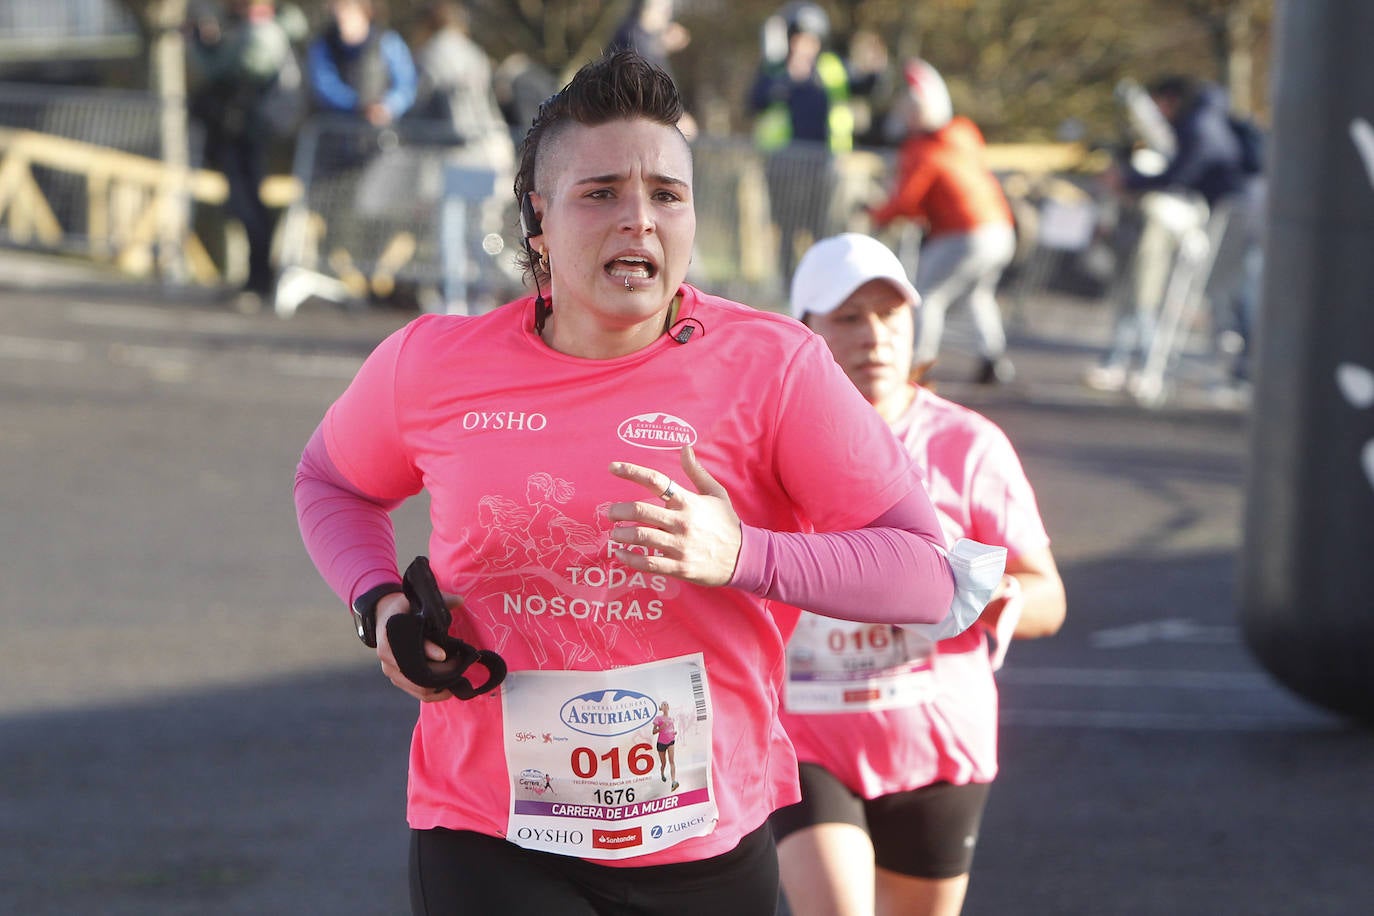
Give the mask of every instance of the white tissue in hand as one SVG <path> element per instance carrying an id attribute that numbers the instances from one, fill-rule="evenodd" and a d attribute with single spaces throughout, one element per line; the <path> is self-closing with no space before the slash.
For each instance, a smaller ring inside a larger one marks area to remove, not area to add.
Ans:
<path id="1" fill-rule="evenodd" d="M 963 632 L 977 620 L 999 585 L 1005 568 L 1007 552 L 1005 547 L 988 545 L 966 538 L 960 538 L 946 554 L 954 574 L 955 590 L 949 611 L 944 619 L 933 624 L 904 624 L 903 628 L 920 634 L 934 641 L 951 638 Z"/>

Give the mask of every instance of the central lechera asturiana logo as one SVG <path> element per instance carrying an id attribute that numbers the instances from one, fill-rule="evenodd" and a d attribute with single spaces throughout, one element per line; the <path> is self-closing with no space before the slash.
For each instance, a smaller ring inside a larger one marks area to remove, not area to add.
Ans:
<path id="1" fill-rule="evenodd" d="M 621 422 L 617 430 L 620 439 L 629 444 L 652 449 L 675 450 L 684 445 L 696 445 L 697 433 L 687 421 L 669 414 L 656 412 L 636 415 Z"/>
<path id="2" fill-rule="evenodd" d="M 587 692 L 567 700 L 560 710 L 559 716 L 563 723 L 572 729 L 585 734 L 601 737 L 612 737 L 632 732 L 652 722 L 658 711 L 658 705 L 653 698 L 635 691 L 620 689 L 608 689 Z"/>

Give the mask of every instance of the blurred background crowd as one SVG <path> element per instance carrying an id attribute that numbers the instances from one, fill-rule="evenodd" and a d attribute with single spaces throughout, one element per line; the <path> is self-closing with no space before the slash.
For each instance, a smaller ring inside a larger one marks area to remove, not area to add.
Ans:
<path id="1" fill-rule="evenodd" d="M 32 193 L 12 195 L 0 217 L 0 241 L 113 261 L 126 270 L 221 287 L 242 311 L 272 308 L 284 316 L 313 300 L 443 311 L 480 311 L 522 293 L 510 175 L 518 144 L 538 105 L 581 63 L 611 47 L 634 47 L 673 74 L 689 104 L 682 128 L 695 146 L 700 233 L 692 280 L 762 308 L 781 308 L 797 257 L 812 241 L 845 230 L 873 232 L 894 248 L 927 298 L 924 358 L 934 358 L 946 311 L 973 319 L 979 382 L 1013 378 L 1002 326 L 1027 298 L 1045 290 L 1110 299 L 1117 313 L 1114 336 L 1098 364 L 1084 367 L 1084 384 L 1157 401 L 1180 343 L 1200 327 L 1223 382 L 1243 384 L 1258 268 L 1258 167 L 1244 165 L 1247 136 L 1263 137 L 1272 9 L 1264 0 L 1152 0 L 1111 8 L 1081 0 L 922 0 L 917 3 L 681 0 L 64 0 L 45 4 L 0 2 L 0 126 L 41 134 L 0 138 L 0 151 L 32 173 Z M 194 181 L 174 187 L 156 167 L 192 168 Z M 1218 123 L 1244 126 L 1251 134 L 1217 133 Z M 144 157 L 136 172 L 115 153 Z"/>

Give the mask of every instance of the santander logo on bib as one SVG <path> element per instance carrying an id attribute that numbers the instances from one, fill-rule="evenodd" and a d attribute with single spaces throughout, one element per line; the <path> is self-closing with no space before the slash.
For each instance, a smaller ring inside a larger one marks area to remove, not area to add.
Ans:
<path id="1" fill-rule="evenodd" d="M 616 431 L 620 439 L 629 444 L 652 449 L 675 450 L 684 445 L 696 445 L 697 433 L 689 423 L 677 417 L 664 413 L 645 413 L 623 420 Z"/>

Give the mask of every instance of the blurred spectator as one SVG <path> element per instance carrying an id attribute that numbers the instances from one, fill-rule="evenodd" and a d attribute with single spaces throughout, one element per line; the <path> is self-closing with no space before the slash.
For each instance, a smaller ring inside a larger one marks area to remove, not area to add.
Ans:
<path id="1" fill-rule="evenodd" d="M 768 155 L 765 167 L 772 217 L 780 235 L 780 280 L 789 284 L 800 244 L 808 244 L 830 233 L 832 204 L 837 182 L 833 157 L 853 150 L 855 120 L 849 102 L 854 93 L 867 92 L 878 78 L 877 71 L 853 69 L 836 53 L 824 49 L 830 29 L 828 16 L 822 8 L 811 2 L 791 2 L 765 22 L 762 36 L 763 58 L 747 100 L 748 111 L 755 116 L 754 136 L 757 147 Z"/>
<path id="2" fill-rule="evenodd" d="M 633 0 L 607 47 L 608 51 L 624 49 L 634 50 L 651 63 L 668 73 L 677 82 L 669 56 L 686 47 L 691 41 L 690 32 L 674 19 L 674 0 Z M 690 114 L 685 114 L 678 126 L 689 140 L 695 137 L 697 130 L 695 122 Z"/>
<path id="3" fill-rule="evenodd" d="M 498 103 L 518 148 L 534 119 L 541 104 L 558 90 L 559 86 L 553 73 L 523 52 L 514 52 L 503 59 L 497 67 L 494 77 L 494 86 Z"/>
<path id="4" fill-rule="evenodd" d="M 248 276 L 240 300 L 241 307 L 255 309 L 274 287 L 270 250 L 275 218 L 260 196 L 260 186 L 266 175 L 267 155 L 276 131 L 270 116 L 275 91 L 289 70 L 300 81 L 287 32 L 277 23 L 273 0 L 230 0 L 220 15 L 204 15 L 190 21 L 189 60 L 195 83 L 189 106 L 192 115 L 204 125 L 207 163 L 224 174 L 229 186 L 227 206 L 229 213 L 243 225 L 249 246 Z"/>
<path id="5" fill-rule="evenodd" d="M 1243 190 L 1247 181 L 1247 170 L 1243 161 L 1243 149 L 1229 113 L 1229 101 L 1223 88 L 1185 76 L 1170 76 L 1157 81 L 1149 89 L 1150 97 L 1173 130 L 1173 152 L 1165 169 L 1154 173 L 1143 172 L 1127 165 L 1113 175 L 1124 189 L 1134 191 L 1185 189 L 1197 193 L 1211 206 Z"/>
<path id="6" fill-rule="evenodd" d="M 887 43 L 880 33 L 868 29 L 858 29 L 851 35 L 848 48 L 847 61 L 851 74 L 863 74 L 863 93 L 852 96 L 849 102 L 854 118 L 854 146 L 872 148 L 890 146 L 901 139 L 900 133 L 896 139 L 884 135 L 884 115 L 905 92 L 906 87 L 889 65 L 890 54 Z"/>
<path id="7" fill-rule="evenodd" d="M 393 298 L 398 291 L 397 276 L 416 253 L 420 238 L 413 223 L 433 215 L 435 194 L 421 195 L 416 158 L 398 139 L 396 124 L 414 105 L 417 78 L 413 59 L 403 37 L 384 25 L 374 0 L 328 0 L 326 21 L 306 47 L 307 80 L 316 117 L 303 136 L 309 195 L 312 211 L 333 210 L 309 236 L 317 254 L 354 300 Z"/>
<path id="8" fill-rule="evenodd" d="M 413 47 L 418 79 L 415 101 L 410 117 L 449 123 L 465 154 L 464 159 L 496 170 L 504 175 L 513 171 L 514 146 L 494 93 L 492 65 L 485 51 L 470 38 L 467 11 L 458 3 L 435 0 L 420 6 Z"/>
<path id="9" fill-rule="evenodd" d="M 419 7 L 414 43 L 418 80 L 416 102 L 408 117 L 450 126 L 456 146 L 445 158 L 453 164 L 492 172 L 494 193 L 480 205 L 468 208 L 465 235 L 468 264 L 481 265 L 475 269 L 478 282 L 473 297 L 496 296 L 501 277 L 494 272 L 491 253 L 483 244 L 483 238 L 501 232 L 510 184 L 514 176 L 514 143 L 495 96 L 492 64 L 485 51 L 470 38 L 467 10 L 459 4 L 445 0 L 432 0 Z"/>
<path id="10" fill-rule="evenodd" d="M 293 46 L 303 46 L 309 40 L 311 28 L 308 18 L 299 3 L 289 1 L 277 3 L 277 21 L 286 32 Z"/>
<path id="11" fill-rule="evenodd" d="M 894 188 L 888 200 L 870 212 L 875 228 L 882 228 L 899 217 L 919 222 L 924 232 L 915 281 L 925 299 L 914 359 L 916 368 L 935 360 L 939 352 L 947 309 L 956 304 L 967 302 L 978 334 L 981 365 L 976 380 L 984 384 L 1009 381 L 1015 372 L 1006 354 L 1006 339 L 996 294 L 998 283 L 1015 252 L 1015 235 L 1011 210 L 1000 184 L 984 162 L 984 137 L 971 119 L 954 115 L 948 90 L 940 74 L 924 60 L 914 59 L 903 68 L 908 91 L 897 107 L 908 133 L 900 152 Z"/>
<path id="12" fill-rule="evenodd" d="M 1206 294 L 1214 309 L 1214 326 L 1220 331 L 1233 322 L 1238 330 L 1248 327 L 1243 299 L 1256 270 L 1262 189 L 1244 131 L 1229 115 L 1229 101 L 1223 88 L 1185 76 L 1168 76 L 1149 86 L 1148 99 L 1127 97 L 1127 104 L 1139 108 L 1153 104 L 1166 129 L 1166 142 L 1154 139 L 1154 149 L 1113 167 L 1103 177 L 1109 189 L 1137 195 L 1141 227 L 1129 270 L 1115 299 L 1116 314 L 1111 349 L 1083 375 L 1086 385 L 1101 390 L 1119 390 L 1128 386 L 1150 350 L 1159 313 L 1185 236 L 1205 226 L 1216 248 L 1206 280 Z M 1162 167 L 1147 168 L 1152 153 L 1165 155 Z M 1242 305 L 1237 316 L 1230 314 L 1238 301 Z"/>
<path id="13" fill-rule="evenodd" d="M 314 101 L 318 109 L 324 112 L 358 114 L 370 124 L 379 127 L 392 124 L 413 106 L 416 90 L 416 76 L 414 62 L 404 40 L 395 32 L 381 27 L 375 20 L 376 11 L 372 0 L 331 0 L 328 7 L 330 18 L 324 30 L 308 47 L 308 73 Z"/>

